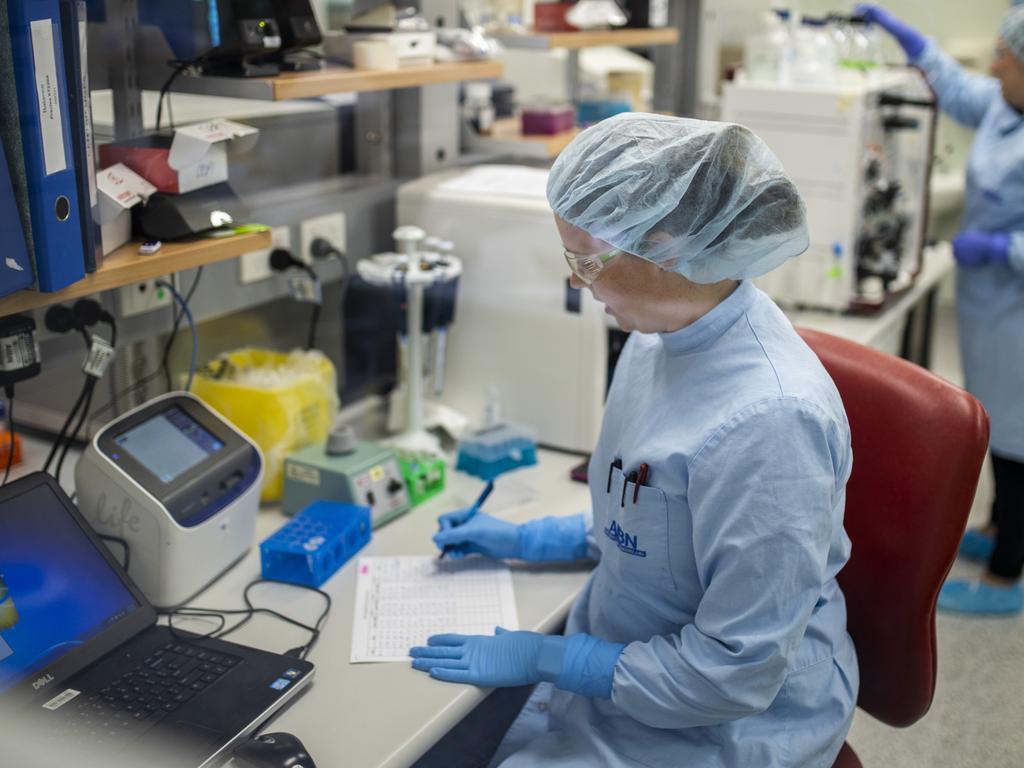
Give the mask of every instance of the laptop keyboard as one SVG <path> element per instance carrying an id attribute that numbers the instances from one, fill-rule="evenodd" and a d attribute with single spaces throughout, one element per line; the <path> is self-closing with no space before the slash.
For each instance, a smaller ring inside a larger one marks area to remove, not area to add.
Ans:
<path id="1" fill-rule="evenodd" d="M 198 646 L 172 640 L 138 665 L 97 692 L 84 693 L 64 708 L 70 715 L 60 735 L 70 741 L 114 742 L 141 731 L 174 712 L 218 680 L 241 661 L 238 657 L 215 653 Z"/>

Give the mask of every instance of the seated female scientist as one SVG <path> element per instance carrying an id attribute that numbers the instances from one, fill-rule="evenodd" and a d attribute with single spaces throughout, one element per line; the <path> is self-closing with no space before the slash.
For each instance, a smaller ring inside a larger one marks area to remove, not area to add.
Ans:
<path id="1" fill-rule="evenodd" d="M 851 725 L 859 673 L 836 575 L 847 561 L 851 545 L 843 529 L 845 487 L 852 465 L 849 425 L 834 383 L 779 309 L 750 282 L 808 247 L 804 204 L 764 142 L 741 126 L 635 113 L 609 119 L 583 132 L 554 163 L 547 190 L 575 287 L 587 287 L 630 336 L 614 374 L 600 436 L 588 468 L 592 512 L 514 525 L 480 513 L 467 520 L 465 510 L 444 515 L 434 542 L 455 552 L 538 562 L 598 558 L 598 564 L 570 612 L 564 637 L 498 629 L 494 636 L 439 635 L 411 651 L 413 666 L 438 680 L 492 687 L 538 684 L 490 763 L 504 768 L 624 766 L 749 768 L 831 766 Z"/>

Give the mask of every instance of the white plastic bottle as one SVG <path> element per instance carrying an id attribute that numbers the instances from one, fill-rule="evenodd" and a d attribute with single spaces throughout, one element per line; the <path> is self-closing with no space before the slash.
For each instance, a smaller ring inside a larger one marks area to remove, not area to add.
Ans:
<path id="1" fill-rule="evenodd" d="M 764 14 L 762 30 L 745 41 L 744 65 L 743 69 L 746 79 L 756 82 L 783 83 L 789 82 L 793 55 L 792 42 L 788 27 L 789 11 L 776 10 Z"/>
<path id="2" fill-rule="evenodd" d="M 878 39 L 877 30 L 869 30 L 869 26 L 862 19 L 851 18 L 848 27 L 849 46 L 846 56 L 840 62 L 841 67 L 853 70 L 868 75 L 877 69 L 881 62 L 880 44 Z"/>
<path id="3" fill-rule="evenodd" d="M 835 51 L 835 80 L 841 84 L 857 84 L 863 80 L 863 73 L 855 68 L 851 68 L 848 64 L 850 57 L 851 31 L 846 22 L 846 17 L 839 14 L 830 14 L 827 21 L 826 30 L 832 40 Z"/>
<path id="4" fill-rule="evenodd" d="M 810 86 L 827 85 L 835 82 L 836 52 L 832 39 L 828 34 L 823 20 L 805 16 L 794 32 L 795 57 L 792 77 L 795 84 Z"/>

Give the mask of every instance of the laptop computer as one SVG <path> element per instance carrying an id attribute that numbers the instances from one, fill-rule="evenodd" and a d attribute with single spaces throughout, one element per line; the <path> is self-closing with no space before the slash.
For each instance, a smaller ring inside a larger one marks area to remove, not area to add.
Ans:
<path id="1" fill-rule="evenodd" d="M 225 760 L 236 746 L 303 691 L 313 679 L 314 666 L 308 662 L 220 640 L 208 639 L 157 623 L 157 613 L 53 479 L 38 472 L 0 488 L 0 722 L 4 723 L 0 747 L 3 765 L 64 766 L 166 766 L 170 768 L 206 768 Z"/>

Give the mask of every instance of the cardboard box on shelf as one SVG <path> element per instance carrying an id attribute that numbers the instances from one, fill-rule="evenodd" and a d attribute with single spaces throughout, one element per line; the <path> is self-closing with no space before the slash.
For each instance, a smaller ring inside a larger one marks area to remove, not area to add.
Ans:
<path id="1" fill-rule="evenodd" d="M 131 239 L 131 209 L 136 205 L 143 202 L 157 191 L 156 187 L 124 165 L 119 163 L 97 172 L 97 186 L 99 194 L 99 213 L 103 256 L 107 255 Z"/>
<path id="2" fill-rule="evenodd" d="M 101 164 L 108 165 L 122 163 L 154 185 L 158 191 L 171 194 L 181 194 L 228 181 L 227 144 L 231 142 L 246 152 L 254 146 L 258 138 L 258 129 L 228 120 L 220 119 L 178 128 L 173 135 L 159 134 L 104 145 L 100 147 Z"/>

